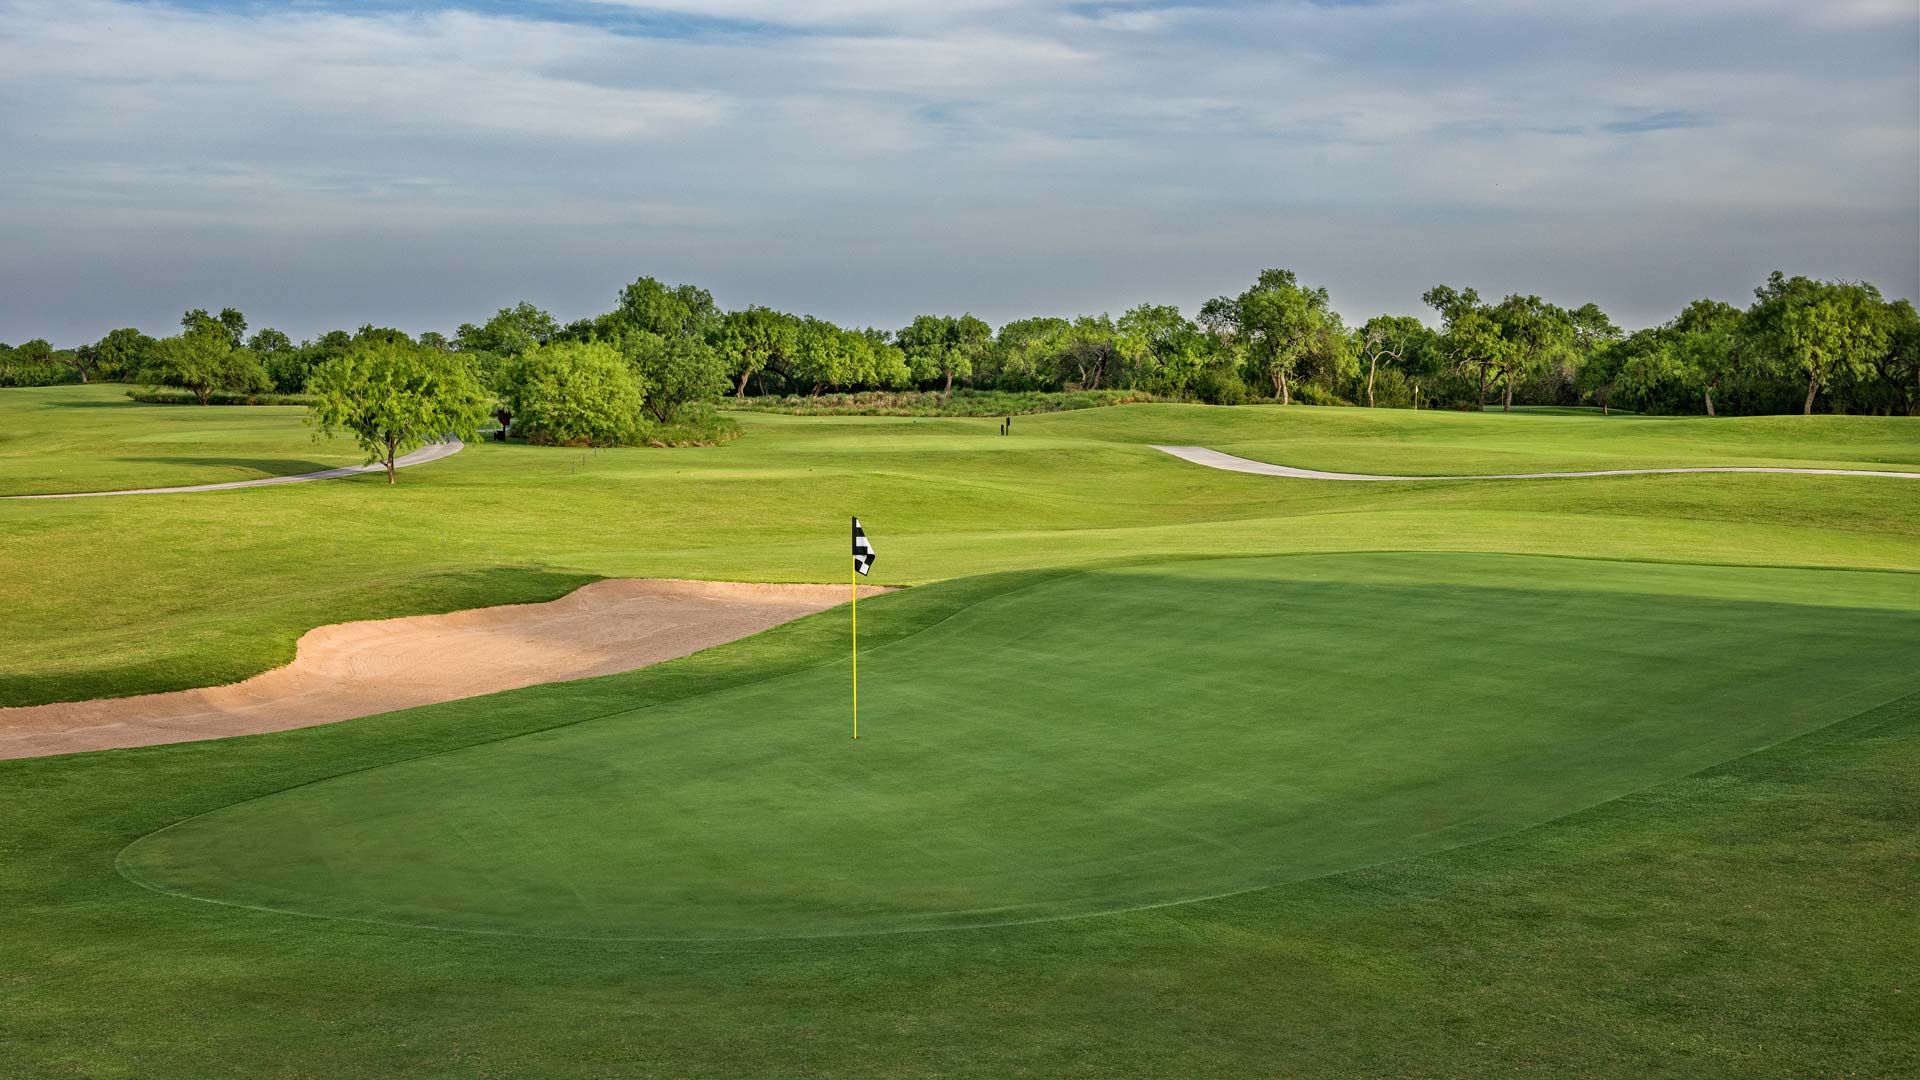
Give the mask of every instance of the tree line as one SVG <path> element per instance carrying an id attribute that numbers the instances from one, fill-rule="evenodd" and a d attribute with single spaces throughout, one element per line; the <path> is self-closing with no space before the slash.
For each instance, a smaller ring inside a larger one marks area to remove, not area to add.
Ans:
<path id="1" fill-rule="evenodd" d="M 1205 301 L 1191 318 L 1172 305 L 1141 304 L 1120 314 L 1026 318 L 995 328 L 973 315 L 920 315 L 900 329 L 854 328 L 758 306 L 723 311 L 705 289 L 643 277 L 622 289 L 611 312 L 565 324 L 526 301 L 446 336 L 364 326 L 296 344 L 277 330 L 248 331 L 240 311 L 188 311 L 178 335 L 157 339 L 123 328 L 79 349 L 54 350 L 42 340 L 0 350 L 0 386 L 55 372 L 68 379 L 118 379 L 184 388 L 204 403 L 217 393 L 308 392 L 317 371 L 376 345 L 457 359 L 489 395 L 501 425 L 538 442 L 629 442 L 720 395 L 802 395 L 870 389 L 1049 391 L 1121 389 L 1218 404 L 1261 402 L 1460 408 L 1582 404 L 1655 413 L 1716 415 L 1820 411 L 1920 415 L 1920 318 L 1908 300 L 1887 300 L 1872 284 L 1772 274 L 1745 308 L 1712 299 L 1696 300 L 1662 325 L 1625 333 L 1594 303 L 1564 307 L 1530 294 L 1485 299 L 1471 286 L 1437 285 L 1422 296 L 1432 319 L 1382 313 L 1353 326 L 1332 309 L 1327 291 L 1278 268 L 1262 273 L 1242 292 Z"/>

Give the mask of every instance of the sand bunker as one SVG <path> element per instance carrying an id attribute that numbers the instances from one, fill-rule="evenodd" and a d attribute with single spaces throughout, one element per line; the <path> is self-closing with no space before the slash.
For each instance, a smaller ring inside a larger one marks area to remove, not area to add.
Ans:
<path id="1" fill-rule="evenodd" d="M 208 739 L 305 727 L 533 685 L 617 673 L 687 655 L 847 601 L 847 585 L 769 585 L 646 579 L 615 579 L 593 583 L 551 603 L 491 607 L 446 614 L 331 625 L 312 630 L 300 638 L 293 663 L 230 686 L 110 699 L 0 709 L 0 759 Z M 862 597 L 886 590 L 863 586 Z"/>

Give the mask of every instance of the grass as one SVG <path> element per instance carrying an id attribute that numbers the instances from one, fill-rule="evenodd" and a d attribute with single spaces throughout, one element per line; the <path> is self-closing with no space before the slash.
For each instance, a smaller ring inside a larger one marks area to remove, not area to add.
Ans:
<path id="1" fill-rule="evenodd" d="M 862 605 L 864 739 L 843 734 L 844 621 L 835 611 L 657 668 L 279 734 L 0 764 L 0 1075 L 27 1077 L 744 1076 L 1901 1076 L 1918 1070 L 1920 703 L 1913 672 L 1920 594 L 1920 486 L 1894 479 L 1731 475 L 1369 485 L 1287 481 L 1200 470 L 1144 446 L 1187 442 L 1306 467 L 1434 472 L 1754 463 L 1912 467 L 1920 458 L 1914 421 L 1843 417 L 1689 420 L 1139 405 L 1021 418 L 1003 439 L 994 420 L 741 415 L 746 437 L 721 448 L 582 452 L 486 443 L 383 484 L 372 478 L 197 496 L 0 503 L 0 703 L 20 703 L 220 682 L 285 660 L 299 631 L 325 622 L 550 597 L 603 574 L 843 581 L 845 514 L 858 510 L 880 548 L 879 581 L 922 585 Z M 42 415 L 39 431 L 77 474 L 99 471 L 119 436 L 83 439 Z M 142 415 L 123 400 L 59 413 L 101 427 Z M 191 482 L 195 453 L 177 451 L 146 483 Z M 275 411 L 154 408 L 212 423 Z M 1006 908 L 1082 917 L 1023 923 Z"/>
<path id="2" fill-rule="evenodd" d="M 1920 697 L 1908 696 L 1768 749 L 1486 842 L 1191 904 L 1063 921 L 908 934 L 748 942 L 576 941 L 306 918 L 160 896 L 114 872 L 122 848 L 178 820 L 315 783 L 315 792 L 386 765 L 395 773 L 593 731 L 594 717 L 649 706 L 661 713 L 838 662 L 845 627 L 831 613 L 660 668 L 330 726 L 236 740 L 0 764 L 15 810 L 0 821 L 0 937 L 11 944 L 0 978 L 0 1074 L 27 1077 L 736 1076 L 1406 1076 L 1566 1075 L 1639 1077 L 1904 1075 L 1916 1061 L 1912 863 L 1920 853 L 1912 809 L 1920 793 Z M 1057 575 L 1034 572 L 958 581 L 896 595 L 862 613 L 876 656 Z M 1583 604 L 1686 591 L 1680 567 L 1608 567 Z M 1859 575 L 1805 574 L 1787 584 L 1789 636 L 1845 614 L 1798 611 Z M 1771 592 L 1766 570 L 1707 575 L 1710 604 Z M 614 836 L 667 808 L 640 801 L 592 824 Z M 890 823 L 868 818 L 843 839 L 847 852 Z M 643 746 L 672 742 L 636 718 L 627 730 Z M 859 749 L 885 748 L 905 734 L 879 725 Z M 1033 756 L 1021 774 L 1052 783 L 1052 758 Z M 541 767 L 558 780 L 579 762 L 563 752 Z M 1618 698 L 1628 686 L 1582 683 L 1584 694 Z M 1280 762 L 1279 776 L 1312 780 L 1305 763 Z M 1375 565 L 1376 585 L 1404 583 L 1391 564 Z M 1411 737 L 1436 708 L 1396 721 Z M 1904 598 L 1865 618 L 1908 617 Z M 1446 559 L 1406 564 L 1421 579 Z M 821 740 L 853 751 L 836 729 Z"/>
<path id="3" fill-rule="evenodd" d="M 298 473 L 361 463 L 365 458 L 349 440 L 315 439 L 301 423 L 304 408 L 285 406 L 238 409 L 134 403 L 128 399 L 126 386 L 96 384 L 0 390 L 0 495 L 106 490 L 222 482 Z"/>
<path id="4" fill-rule="evenodd" d="M 1650 422 L 1305 408 L 1142 405 L 1021 418 L 1003 439 L 994 420 L 740 415 L 747 436 L 719 448 L 578 451 L 483 442 L 386 484 L 378 477 L 180 497 L 0 503 L 0 538 L 12 571 L 0 581 L 0 707 L 230 682 L 289 660 L 298 634 L 325 623 L 551 598 L 598 576 L 685 576 L 741 580 L 840 581 L 845 516 L 860 513 L 883 550 L 882 580 L 903 583 L 1136 556 L 1394 549 L 1491 552 L 1872 569 L 1920 570 L 1920 505 L 1912 481 L 1780 476 L 1684 476 L 1408 485 L 1286 481 L 1201 469 L 1147 448 L 1149 442 L 1195 443 L 1316 468 L 1408 467 L 1441 471 L 1691 463 L 1915 464 L 1920 450 L 1911 420 L 1842 417 Z M 140 406 L 102 394 L 99 409 L 52 410 L 95 426 L 116 415 L 142 433 L 148 414 L 270 422 L 275 411 Z M 140 478 L 151 484 L 210 478 L 174 444 L 186 461 Z M 110 456 L 72 466 L 81 477 L 113 465 Z M 306 437 L 291 414 L 279 414 L 287 441 Z M 63 461 L 88 441 L 63 435 Z"/>
<path id="5" fill-rule="evenodd" d="M 565 937 L 702 938 L 861 934 L 1025 922 L 1162 905 L 1319 876 L 1505 834 L 1723 761 L 1920 690 L 1920 603 L 1899 575 L 1706 571 L 1684 577 L 1654 565 L 1591 562 L 1571 593 L 1563 561 L 1491 556 L 1379 554 L 1167 562 L 1062 575 L 979 601 L 915 636 L 868 652 L 867 738 L 847 741 L 846 667 L 836 663 L 726 691 L 604 716 L 544 733 L 299 787 L 184 822 L 130 846 L 120 864 L 134 879 L 171 892 L 254 907 L 441 928 Z M 1577 641 L 1581 647 L 1533 656 L 1524 681 L 1485 676 L 1538 641 Z M 1625 716 L 1612 694 L 1567 695 L 1579 681 L 1637 686 L 1641 705 Z"/>

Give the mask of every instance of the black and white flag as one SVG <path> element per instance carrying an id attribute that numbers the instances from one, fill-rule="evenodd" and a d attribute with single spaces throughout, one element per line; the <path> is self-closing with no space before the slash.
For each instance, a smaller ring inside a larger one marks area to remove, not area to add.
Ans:
<path id="1" fill-rule="evenodd" d="M 868 574 L 875 559 L 875 550 L 866 536 L 857 517 L 852 520 L 852 553 L 854 561 L 854 568 L 863 576 Z"/>

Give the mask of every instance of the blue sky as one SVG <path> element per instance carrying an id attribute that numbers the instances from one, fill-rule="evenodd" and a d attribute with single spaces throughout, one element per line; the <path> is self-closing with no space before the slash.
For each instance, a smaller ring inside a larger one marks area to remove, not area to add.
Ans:
<path id="1" fill-rule="evenodd" d="M 759 302 L 863 325 L 899 326 L 915 313 L 972 311 L 996 322 L 1025 315 L 1114 311 L 1148 299 L 1194 307 L 1278 265 L 1326 287 L 1348 318 L 1419 310 L 1419 293 L 1439 281 L 1603 305 L 1629 326 L 1658 322 L 1698 295 L 1742 301 L 1770 269 L 1869 280 L 1895 296 L 1920 294 L 1920 6 L 1912 0 L 1699 0 L 1123 3 L 882 0 L 451 0 L 443 4 L 125 0 L 0 0 L 0 317 L 0 339 L 77 343 L 124 324 L 165 331 L 184 308 L 234 306 L 297 337 L 364 322 L 443 331 L 525 297 L 568 318 L 607 309 L 621 284 L 641 274 L 707 285 L 727 307 Z"/>

